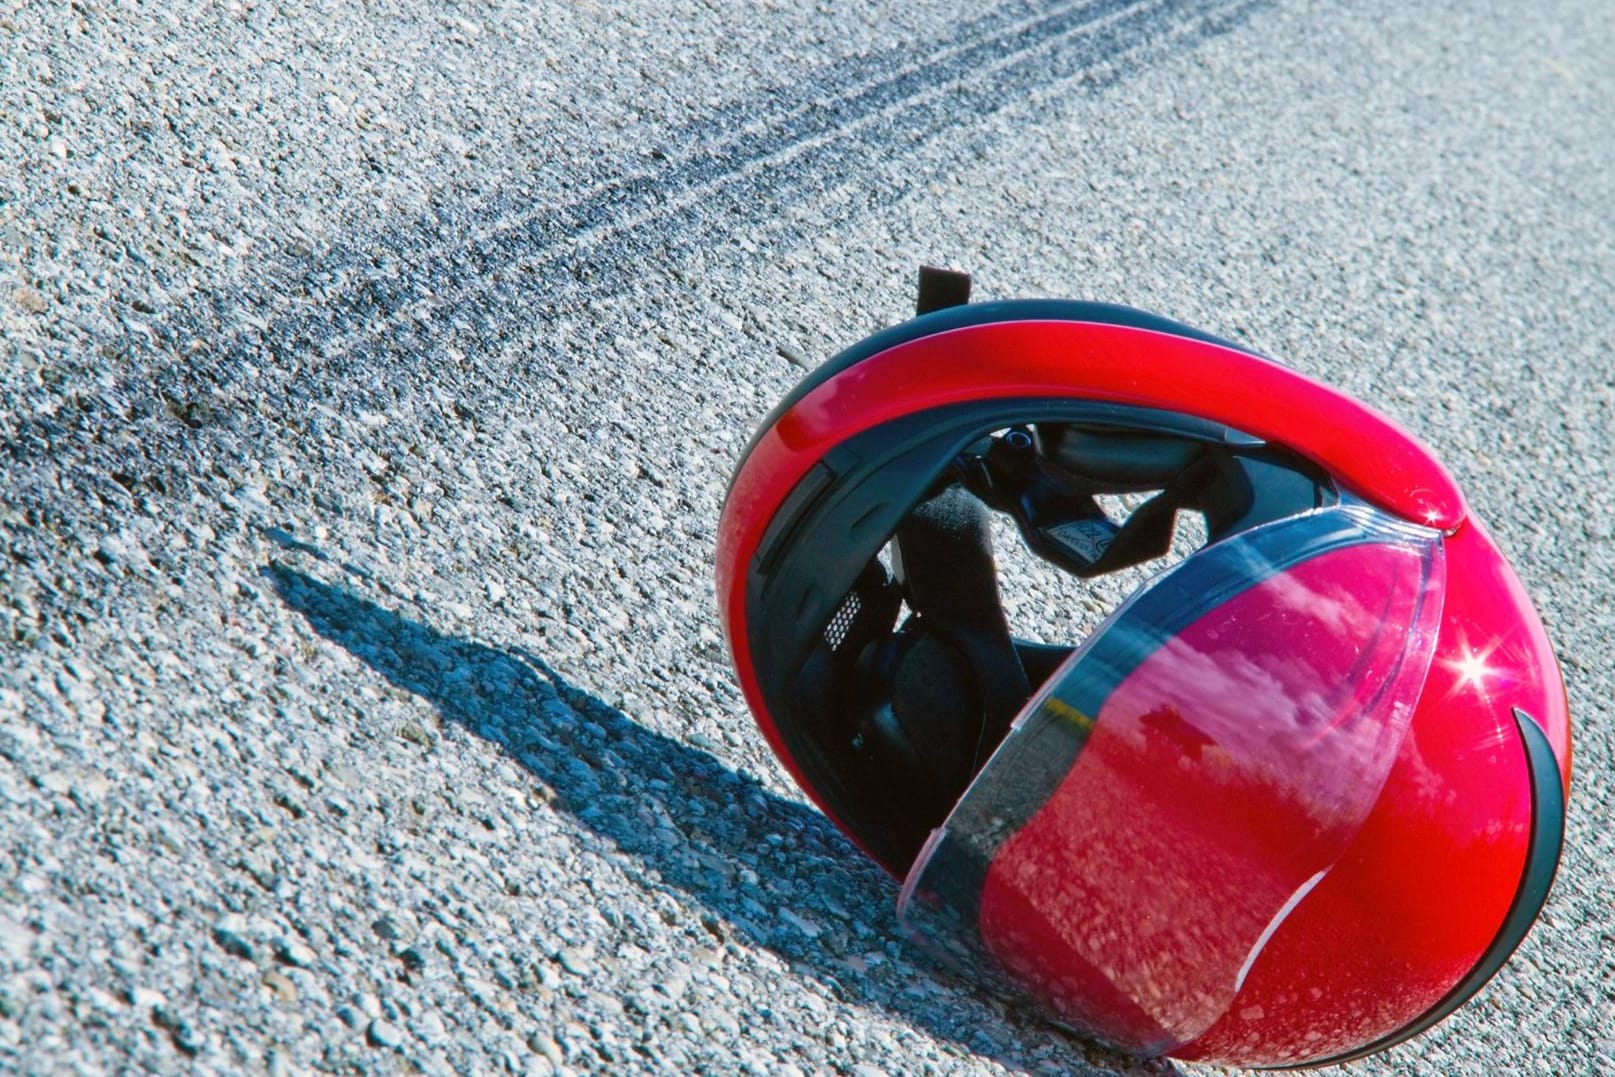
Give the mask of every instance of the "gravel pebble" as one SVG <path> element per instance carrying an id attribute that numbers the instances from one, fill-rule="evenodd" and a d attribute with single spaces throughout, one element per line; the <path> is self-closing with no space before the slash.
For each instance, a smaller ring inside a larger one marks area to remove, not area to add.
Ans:
<path id="1" fill-rule="evenodd" d="M 370 1021 L 366 1029 L 366 1036 L 369 1043 L 374 1046 L 390 1049 L 396 1049 L 404 1043 L 404 1034 L 402 1030 L 387 1020 L 378 1017 Z"/>
<path id="2" fill-rule="evenodd" d="M 244 920 L 237 916 L 229 916 L 215 923 L 213 930 L 213 936 L 220 948 L 230 955 L 252 962 L 256 955 L 255 947 L 245 934 L 246 929 Z"/>
<path id="3" fill-rule="evenodd" d="M 534 1032 L 529 1035 L 526 1041 L 530 1049 L 544 1058 L 553 1066 L 558 1068 L 563 1065 L 564 1057 L 560 1047 L 552 1037 L 542 1032 Z"/>
<path id="4" fill-rule="evenodd" d="M 282 938 L 275 941 L 274 951 L 276 958 L 284 964 L 303 969 L 313 968 L 319 958 L 314 950 L 306 945 L 295 940 Z"/>
<path id="5" fill-rule="evenodd" d="M 297 988 L 291 979 L 283 973 L 273 969 L 264 972 L 261 982 L 269 989 L 280 1003 L 288 1005 L 294 1004 L 298 998 Z"/>
<path id="6" fill-rule="evenodd" d="M 49 308 L 49 303 L 42 294 L 33 288 L 22 287 L 15 290 L 12 296 L 13 302 L 19 310 L 26 314 L 38 315 L 46 313 Z"/>
<path id="7" fill-rule="evenodd" d="M 569 947 L 562 950 L 555 956 L 565 970 L 577 976 L 588 977 L 593 972 L 595 967 L 590 953 L 586 948 Z"/>

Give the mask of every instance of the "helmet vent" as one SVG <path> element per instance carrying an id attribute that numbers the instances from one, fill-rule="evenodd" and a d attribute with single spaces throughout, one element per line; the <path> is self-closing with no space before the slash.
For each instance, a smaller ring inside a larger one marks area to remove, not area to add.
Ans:
<path id="1" fill-rule="evenodd" d="M 832 651 L 838 651 L 846 640 L 857 620 L 862 608 L 858 590 L 852 590 L 848 595 L 824 629 L 824 639 Z"/>

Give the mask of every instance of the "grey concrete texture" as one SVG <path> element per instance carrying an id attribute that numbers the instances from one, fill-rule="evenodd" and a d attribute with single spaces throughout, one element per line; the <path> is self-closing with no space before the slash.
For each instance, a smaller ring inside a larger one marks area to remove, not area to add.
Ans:
<path id="1" fill-rule="evenodd" d="M 720 640 L 710 580 L 716 521 L 730 470 L 754 426 L 807 368 L 907 312 L 921 261 L 970 269 L 982 296 L 1076 296 L 1143 307 L 1242 342 L 1374 402 L 1437 450 L 1520 571 L 1560 651 L 1576 726 L 1576 771 L 1565 857 L 1551 902 L 1521 951 L 1473 1003 L 1423 1038 L 1350 1068 L 1363 1074 L 1615 1073 L 1615 913 L 1610 900 L 1615 357 L 1615 24 L 1599 3 L 1011 2 L 966 13 L 943 3 L 703 4 L 245 0 L 164 5 L 8 0 L 0 14 L 0 1071 L 691 1073 L 1199 1073 L 1203 1067 L 1130 1061 L 1071 1040 L 932 966 L 901 938 L 892 882 L 862 859 L 789 781 L 747 716 Z M 1086 592 L 1019 560 L 1005 568 L 1015 624 L 1054 639 L 1081 635 L 1120 590 Z"/>

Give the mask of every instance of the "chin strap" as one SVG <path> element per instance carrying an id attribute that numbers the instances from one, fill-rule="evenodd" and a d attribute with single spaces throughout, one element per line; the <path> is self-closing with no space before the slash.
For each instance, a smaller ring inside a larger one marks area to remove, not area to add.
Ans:
<path id="1" fill-rule="evenodd" d="M 899 728 L 906 755 L 920 763 L 932 776 L 945 813 L 989 756 L 1029 696 L 1030 688 L 999 600 L 987 509 L 972 495 L 956 485 L 918 505 L 894 535 L 895 571 L 914 616 L 902 632 L 893 668 L 889 719 Z"/>

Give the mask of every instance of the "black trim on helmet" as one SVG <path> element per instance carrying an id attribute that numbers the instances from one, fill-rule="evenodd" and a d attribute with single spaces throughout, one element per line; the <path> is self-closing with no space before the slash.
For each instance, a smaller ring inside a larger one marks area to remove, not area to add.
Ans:
<path id="1" fill-rule="evenodd" d="M 1418 1036 L 1446 1018 L 1471 998 L 1503 966 L 1523 940 L 1544 906 L 1556 873 L 1563 842 L 1566 806 L 1558 761 L 1541 727 L 1518 707 L 1513 712 L 1525 753 L 1531 788 L 1531 832 L 1520 885 L 1496 936 L 1472 968 L 1437 1004 L 1411 1023 L 1362 1047 L 1322 1059 L 1275 1068 L 1318 1067 L 1352 1062 Z"/>

